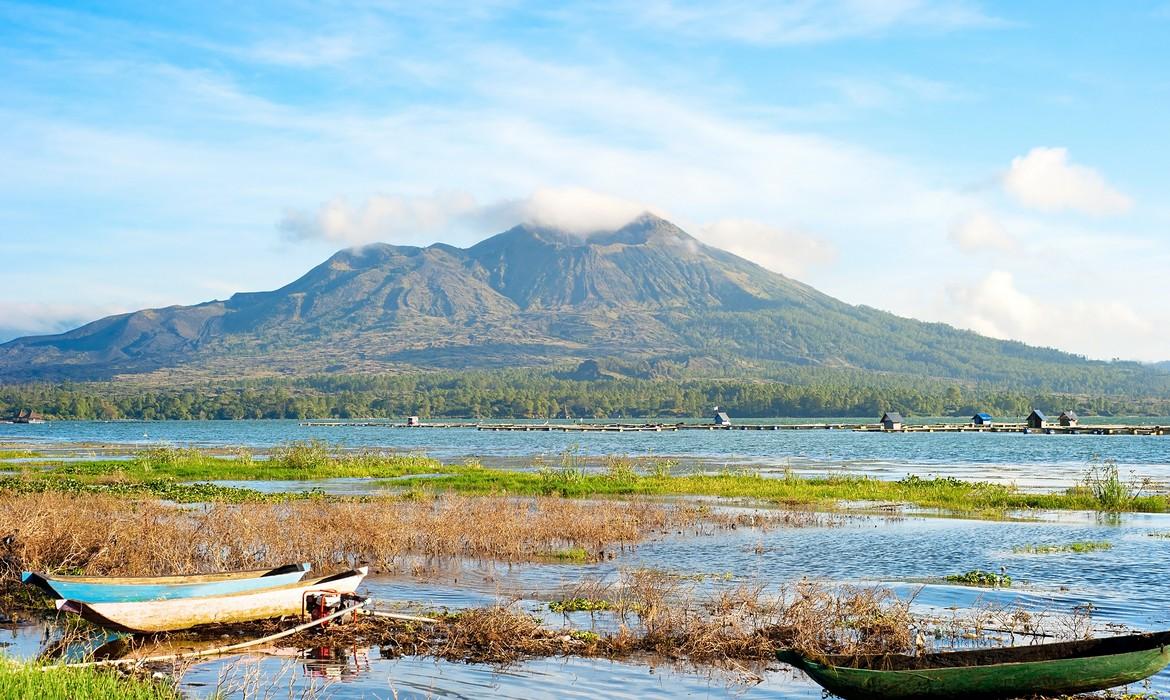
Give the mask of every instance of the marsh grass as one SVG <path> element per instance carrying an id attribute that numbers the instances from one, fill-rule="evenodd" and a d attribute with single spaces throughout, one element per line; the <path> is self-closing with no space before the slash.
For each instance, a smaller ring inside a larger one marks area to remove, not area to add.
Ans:
<path id="1" fill-rule="evenodd" d="M 208 504 L 192 508 L 108 496 L 51 493 L 17 494 L 0 494 L 0 538 L 11 537 L 0 549 L 0 577 L 12 582 L 21 569 L 99 575 L 161 575 L 203 573 L 271 566 L 306 560 L 319 570 L 368 564 L 376 571 L 396 571 L 404 557 L 493 559 L 502 561 L 541 560 L 551 552 L 567 552 L 572 561 L 599 559 L 658 533 L 730 529 L 749 519 L 758 527 L 787 526 L 783 513 L 746 514 L 717 512 L 687 504 L 611 501 L 590 502 L 555 498 L 472 497 L 447 494 L 416 502 L 390 498 L 343 501 L 292 501 L 280 503 Z"/>
<path id="2" fill-rule="evenodd" d="M 466 493 L 502 493 L 580 497 L 640 495 L 653 496 L 703 496 L 758 499 L 789 505 L 830 507 L 841 502 L 901 503 L 967 514 L 1002 514 L 1008 511 L 1026 509 L 1101 510 L 1101 501 L 1083 484 L 1060 493 L 1024 493 L 1012 485 L 965 481 L 949 477 L 924 478 L 913 475 L 897 481 L 886 481 L 860 476 L 842 475 L 823 478 L 802 478 L 791 473 L 781 478 L 767 477 L 755 472 L 729 471 L 712 474 L 676 474 L 640 470 L 619 462 L 597 473 L 575 468 L 544 468 L 534 473 L 514 470 L 479 469 L 474 471 L 450 470 L 424 480 L 405 477 L 392 483 L 403 488 L 424 481 L 428 488 Z M 1130 511 L 1165 512 L 1169 504 L 1166 496 L 1137 494 L 1117 506 Z"/>
<path id="3" fill-rule="evenodd" d="M 1170 509 L 1170 498 L 1150 492 L 1148 481 L 1124 482 L 1113 461 L 1092 462 L 1081 483 L 1060 493 L 1028 493 L 1008 484 L 964 481 L 950 477 L 923 478 L 913 474 L 895 482 L 848 474 L 806 479 L 788 470 L 780 479 L 747 469 L 702 473 L 678 473 L 675 460 L 608 456 L 592 468 L 576 448 L 565 451 L 553 466 L 537 458 L 533 470 L 487 469 L 474 460 L 460 465 L 446 465 L 425 456 L 372 450 L 346 451 L 317 440 L 291 443 L 274 449 L 263 459 L 243 449 L 215 455 L 190 448 L 163 447 L 142 451 L 132 460 L 100 460 L 21 465 L 22 475 L 27 480 L 68 478 L 83 484 L 122 484 L 148 482 L 159 488 L 164 481 L 267 480 L 306 480 L 337 478 L 388 479 L 381 486 L 408 491 L 419 497 L 441 490 L 472 494 L 554 495 L 577 498 L 604 496 L 705 496 L 764 500 L 792 506 L 832 507 L 841 502 L 861 502 L 905 504 L 971 515 L 1001 517 L 1008 511 L 1030 509 L 1086 510 L 1110 513 L 1135 512 L 1164 512 Z"/>
<path id="4" fill-rule="evenodd" d="M 227 454 L 213 454 L 189 447 L 160 446 L 140 451 L 130 460 L 100 460 L 47 463 L 53 474 L 62 474 L 88 481 L 104 478 L 112 478 L 128 481 L 171 479 L 181 481 L 214 480 L 308 480 L 338 478 L 390 478 L 447 471 L 438 461 L 421 455 L 373 450 L 346 451 L 319 440 L 294 442 L 274 448 L 265 459 L 258 458 L 248 449 L 239 448 Z M 30 473 L 43 472 L 43 464 L 36 469 L 26 469 Z M 474 467 L 463 466 L 459 470 L 472 470 Z"/>
<path id="5" fill-rule="evenodd" d="M 182 696 L 176 691 L 172 684 L 134 675 L 125 675 L 109 669 L 52 667 L 8 663 L 0 658 L 0 698 L 48 700 L 77 700 L 83 698 L 90 700 L 181 700 Z"/>
<path id="6" fill-rule="evenodd" d="M 450 660 L 504 663 L 535 656 L 572 655 L 618 658 L 648 654 L 706 664 L 742 661 L 772 661 L 780 648 L 798 648 L 807 654 L 903 652 L 913 650 L 917 629 L 907 603 L 884 589 L 866 589 L 803 583 L 777 596 L 764 596 L 760 586 L 742 586 L 709 598 L 694 598 L 693 591 L 668 572 L 643 569 L 625 572 L 618 583 L 583 582 L 582 586 L 607 593 L 608 598 L 569 598 L 550 605 L 557 612 L 587 611 L 616 617 L 622 623 L 615 628 L 584 630 L 570 628 L 552 629 L 511 604 L 439 614 L 440 624 L 430 627 L 366 617 L 353 625 L 336 626 L 320 634 L 307 634 L 291 639 L 292 644 L 317 645 L 380 644 L 383 654 L 431 655 Z"/>
<path id="7" fill-rule="evenodd" d="M 24 473 L 20 475 L 0 477 L 0 492 L 27 494 L 48 493 L 111 496 L 130 498 L 155 498 L 183 504 L 213 502 L 238 503 L 272 503 L 303 499 L 320 499 L 325 495 L 319 489 L 309 489 L 299 492 L 266 493 L 251 489 L 224 486 L 210 483 L 184 484 L 168 479 L 130 480 L 116 474 L 89 480 L 53 474 L 36 474 Z"/>
<path id="8" fill-rule="evenodd" d="M 1048 554 L 1071 553 L 1085 553 L 1112 549 L 1112 543 L 1105 541 L 1078 541 L 1065 544 L 1051 545 L 1029 545 L 1012 548 L 1014 553 L 1025 554 Z"/>

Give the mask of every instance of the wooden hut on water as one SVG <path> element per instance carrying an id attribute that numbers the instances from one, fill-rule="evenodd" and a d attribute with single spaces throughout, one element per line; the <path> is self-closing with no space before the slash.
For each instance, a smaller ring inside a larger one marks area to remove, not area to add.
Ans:
<path id="1" fill-rule="evenodd" d="M 1042 429 L 1046 427 L 1047 419 L 1046 415 L 1041 410 L 1033 410 L 1026 420 L 1026 424 L 1029 429 Z"/>
<path id="2" fill-rule="evenodd" d="M 993 425 L 993 419 L 991 415 L 985 412 L 975 413 L 971 420 L 972 426 L 980 426 L 989 427 Z"/>
<path id="3" fill-rule="evenodd" d="M 903 419 L 899 412 L 890 411 L 883 414 L 879 422 L 885 430 L 902 430 Z"/>
<path id="4" fill-rule="evenodd" d="M 19 409 L 11 416 L 11 422 L 24 424 L 43 423 L 44 421 L 43 415 L 30 409 Z"/>
<path id="5" fill-rule="evenodd" d="M 731 426 L 731 420 L 729 416 L 726 412 L 720 411 L 718 406 L 716 406 L 713 420 L 715 425 L 724 426 Z"/>
<path id="6" fill-rule="evenodd" d="M 1078 425 L 1079 419 L 1077 415 L 1074 411 L 1065 411 L 1060 414 L 1058 419 L 1061 426 L 1066 427 L 1075 427 Z"/>

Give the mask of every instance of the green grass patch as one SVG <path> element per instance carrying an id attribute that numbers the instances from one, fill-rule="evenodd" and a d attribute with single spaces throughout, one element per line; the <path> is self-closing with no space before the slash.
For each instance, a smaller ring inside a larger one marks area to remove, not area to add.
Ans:
<path id="1" fill-rule="evenodd" d="M 578 562 L 578 563 L 590 561 L 592 558 L 589 552 L 582 547 L 571 547 L 551 551 L 544 554 L 543 557 L 557 561 L 570 562 Z"/>
<path id="2" fill-rule="evenodd" d="M 1108 550 L 1113 547 L 1112 543 L 1104 541 L 1079 541 L 1070 543 L 1055 545 L 1030 545 L 1012 548 L 1014 553 L 1028 554 L 1086 553 L 1096 551 Z"/>
<path id="3" fill-rule="evenodd" d="M 131 676 L 123 676 L 110 669 L 47 667 L 9 663 L 0 658 L 0 698 L 39 700 L 75 700 L 79 698 L 90 700 L 181 700 L 181 696 L 170 684 Z"/>
<path id="4" fill-rule="evenodd" d="M 595 612 L 612 610 L 614 607 L 613 603 L 607 600 L 601 599 L 576 597 L 548 603 L 549 611 L 565 614 L 575 612 Z"/>
<path id="5" fill-rule="evenodd" d="M 649 496 L 702 496 L 757 499 L 792 505 L 827 505 L 851 501 L 894 502 L 961 513 L 1001 513 L 1011 510 L 1035 509 L 1100 511 L 1100 502 L 1089 487 L 1077 486 L 1060 493 L 1039 494 L 1023 492 L 1011 485 L 964 481 L 949 477 L 925 478 L 910 476 L 898 481 L 885 481 L 867 477 L 842 475 L 822 478 L 802 478 L 791 473 L 781 478 L 766 477 L 754 472 L 730 471 L 714 474 L 642 474 L 623 469 L 592 472 L 576 467 L 527 471 L 456 467 L 424 479 L 403 478 L 387 486 L 422 486 L 435 490 L 452 490 L 465 493 L 505 493 L 521 495 L 556 495 L 576 497 L 644 495 Z M 1124 502 L 1126 510 L 1138 512 L 1166 512 L 1170 506 L 1166 496 L 1151 495 L 1132 498 Z"/>
<path id="6" fill-rule="evenodd" d="M 181 503 L 200 503 L 209 502 L 232 503 L 265 503 L 325 497 L 321 490 L 309 490 L 292 493 L 266 493 L 251 489 L 228 487 L 209 483 L 183 484 L 164 479 L 137 481 L 92 482 L 50 474 L 34 475 L 25 475 L 0 477 L 0 491 L 23 494 L 40 493 L 96 494 L 137 498 L 156 498 Z"/>
<path id="7" fill-rule="evenodd" d="M 944 579 L 948 582 L 971 586 L 986 587 L 1010 587 L 1012 582 L 1011 576 L 1004 574 L 999 574 L 982 570 L 972 570 L 965 573 L 950 575 Z"/>
<path id="8" fill-rule="evenodd" d="M 266 459 L 257 458 L 249 450 L 239 449 L 233 455 L 217 456 L 193 448 L 171 447 L 158 447 L 142 451 L 129 460 L 99 460 L 49 462 L 29 468 L 24 471 L 42 471 L 49 467 L 53 473 L 69 475 L 80 480 L 118 479 L 134 481 L 169 479 L 181 481 L 256 480 L 311 480 L 337 478 L 388 478 L 444 472 L 448 469 L 436 460 L 420 455 L 383 453 L 370 451 L 350 453 L 332 453 L 327 445 L 321 441 L 293 442 L 274 449 Z"/>
<path id="9" fill-rule="evenodd" d="M 131 460 L 95 460 L 19 466 L 21 475 L 31 480 L 39 478 L 68 479 L 60 490 L 75 489 L 77 484 L 107 485 L 111 490 L 147 488 L 162 497 L 186 502 L 210 498 L 163 485 L 168 481 L 273 480 L 309 481 L 332 478 L 367 478 L 388 480 L 377 486 L 401 489 L 409 498 L 422 499 L 446 490 L 469 494 L 554 495 L 579 498 L 602 496 L 701 496 L 756 499 L 784 504 L 829 507 L 841 502 L 899 503 L 982 517 L 996 517 L 1014 509 L 1081 510 L 1104 512 L 1165 512 L 1170 510 L 1170 499 L 1165 495 L 1143 494 L 1141 486 L 1122 482 L 1113 463 L 1092 464 L 1083 482 L 1060 493 L 1027 493 L 1007 484 L 965 481 L 949 477 L 924 478 L 912 475 L 894 482 L 857 475 L 804 478 L 790 472 L 778 478 L 747 470 L 729 470 L 717 473 L 676 473 L 677 463 L 665 460 L 640 460 L 623 457 L 607 457 L 601 470 L 590 470 L 572 453 L 567 453 L 559 465 L 529 470 L 487 469 L 475 462 L 448 466 L 426 456 L 375 452 L 336 453 L 323 441 L 294 442 L 273 450 L 267 459 L 259 459 L 243 448 L 228 456 L 217 456 L 189 448 L 162 447 L 141 452 Z M 214 496 L 210 500 L 257 500 L 261 497 L 243 490 Z M 148 487 L 114 485 L 140 483 Z"/>
<path id="10" fill-rule="evenodd" d="M 26 459 L 40 457 L 41 453 L 35 451 L 15 449 L 0 449 L 0 461 L 20 459 Z"/>

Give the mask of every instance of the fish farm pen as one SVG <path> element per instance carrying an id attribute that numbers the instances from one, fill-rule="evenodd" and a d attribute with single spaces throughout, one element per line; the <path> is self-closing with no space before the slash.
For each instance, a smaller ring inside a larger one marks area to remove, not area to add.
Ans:
<path id="1" fill-rule="evenodd" d="M 338 421 L 306 421 L 299 425 L 310 427 L 359 427 L 415 429 L 443 429 L 460 428 L 491 432 L 555 432 L 578 433 L 623 432 L 731 431 L 835 430 L 882 433 L 1008 433 L 1161 436 L 1170 434 L 1170 425 L 1090 425 L 1029 427 L 1026 423 L 999 423 L 992 425 L 946 424 L 903 425 L 889 429 L 880 423 L 823 423 L 777 424 L 743 423 L 734 424 L 690 423 L 503 423 L 472 421 L 442 422 Z"/>

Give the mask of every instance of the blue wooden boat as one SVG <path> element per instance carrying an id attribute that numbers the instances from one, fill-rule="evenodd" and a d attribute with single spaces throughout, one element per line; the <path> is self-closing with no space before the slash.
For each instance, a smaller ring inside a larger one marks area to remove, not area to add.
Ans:
<path id="1" fill-rule="evenodd" d="M 299 582 L 310 568 L 308 563 L 286 565 L 271 569 L 243 571 L 204 575 L 129 578 L 76 576 L 53 576 L 32 572 L 22 572 L 22 582 L 39 588 L 54 598 L 92 603 L 136 602 L 225 595 Z"/>

